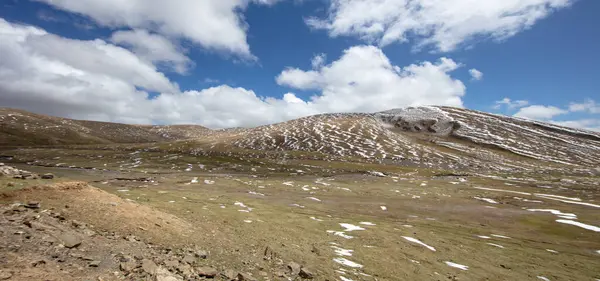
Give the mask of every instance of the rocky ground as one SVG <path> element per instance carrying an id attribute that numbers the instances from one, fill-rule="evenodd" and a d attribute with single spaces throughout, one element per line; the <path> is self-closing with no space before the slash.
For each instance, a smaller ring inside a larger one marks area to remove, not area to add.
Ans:
<path id="1" fill-rule="evenodd" d="M 270 248 L 264 250 L 264 260 L 269 260 L 273 265 L 271 269 L 261 268 L 257 277 L 251 273 L 220 267 L 211 266 L 210 251 L 193 246 L 179 248 L 163 247 L 149 243 L 138 237 L 100 230 L 93 225 L 77 220 L 69 219 L 68 213 L 78 212 L 72 206 L 64 205 L 62 209 L 47 208 L 39 201 L 31 201 L 23 203 L 14 203 L 0 208 L 2 215 L 0 219 L 0 234 L 3 238 L 0 242 L 0 280 L 149 280 L 164 281 L 213 279 L 218 280 L 270 280 L 275 277 L 284 280 L 314 279 L 314 274 L 309 270 L 294 262 L 284 263 Z M 92 188 L 83 183 L 61 184 L 61 189 L 69 188 L 78 189 Z M 276 272 L 270 271 L 277 268 Z"/>

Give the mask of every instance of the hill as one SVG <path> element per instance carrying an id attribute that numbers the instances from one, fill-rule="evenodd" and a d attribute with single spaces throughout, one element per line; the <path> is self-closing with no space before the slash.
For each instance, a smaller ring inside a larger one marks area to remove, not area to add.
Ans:
<path id="1" fill-rule="evenodd" d="M 49 145 L 88 144 L 135 143 L 160 142 L 194 138 L 202 135 L 210 129 L 197 125 L 178 125 L 156 126 L 133 125 L 114 123 L 77 120 L 36 114 L 21 110 L 5 108 L 0 108 L 0 146 L 26 146 Z"/>

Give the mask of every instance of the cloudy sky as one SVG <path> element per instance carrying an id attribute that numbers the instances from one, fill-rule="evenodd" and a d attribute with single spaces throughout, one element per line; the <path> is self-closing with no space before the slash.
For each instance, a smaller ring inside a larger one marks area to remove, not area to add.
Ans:
<path id="1" fill-rule="evenodd" d="M 186 0 L 3 0 L 0 4 L 0 106 L 20 108 L 39 113 L 82 119 L 132 123 L 176 124 L 195 123 L 214 128 L 262 125 L 325 112 L 374 112 L 398 107 L 422 105 L 445 105 L 462 107 L 552 122 L 574 127 L 600 130 L 600 60 L 599 1 L 589 0 Z"/>

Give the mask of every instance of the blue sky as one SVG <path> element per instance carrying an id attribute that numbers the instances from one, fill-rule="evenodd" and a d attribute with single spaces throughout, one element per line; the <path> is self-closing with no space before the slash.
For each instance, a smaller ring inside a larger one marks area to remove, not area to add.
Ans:
<path id="1" fill-rule="evenodd" d="M 87 119 L 137 123 L 197 123 L 212 127 L 251 126 L 283 121 L 317 113 L 347 111 L 378 111 L 395 107 L 432 104 L 457 106 L 552 122 L 580 128 L 600 130 L 599 73 L 596 69 L 600 62 L 599 20 L 593 12 L 600 10 L 600 2 L 589 0 L 491 0 L 474 6 L 465 0 L 433 1 L 434 6 L 426 7 L 423 0 L 387 1 L 390 5 L 364 0 L 306 0 L 302 1 L 270 0 L 179 0 L 172 3 L 173 9 L 162 7 L 160 1 L 48 0 L 33 1 L 9 0 L 1 3 L 0 52 L 0 104 L 48 114 Z M 319 65 L 311 66 L 315 55 L 324 59 Z M 483 75 L 477 79 L 470 72 L 478 72 Z"/>

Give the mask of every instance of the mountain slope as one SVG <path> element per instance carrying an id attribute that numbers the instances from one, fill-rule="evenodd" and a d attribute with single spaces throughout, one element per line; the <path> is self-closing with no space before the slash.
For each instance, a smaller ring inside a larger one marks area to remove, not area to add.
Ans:
<path id="1" fill-rule="evenodd" d="M 498 170 L 506 170 L 526 168 L 534 169 L 542 163 L 546 166 L 594 167 L 600 164 L 600 133 L 563 127 L 545 123 L 469 110 L 447 107 L 411 107 L 370 114 L 328 114 L 312 116 L 277 124 L 248 129 L 237 133 L 232 145 L 242 148 L 261 150 L 295 150 L 327 153 L 331 155 L 360 157 L 369 161 L 407 163 L 452 168 L 482 167 Z"/>
<path id="2" fill-rule="evenodd" d="M 312 153 L 312 158 L 357 161 L 458 170 L 534 171 L 577 170 L 597 173 L 594 169 L 600 165 L 600 133 L 563 127 L 546 123 L 458 108 L 429 106 L 395 109 L 377 113 L 345 113 L 316 115 L 280 123 L 252 128 L 240 128 L 213 130 L 194 125 L 174 126 L 146 126 L 75 120 L 39 115 L 16 110 L 0 109 L 0 145 L 108 144 L 115 143 L 143 143 L 188 140 L 184 143 L 170 143 L 168 147 L 180 151 L 188 149 L 193 155 L 199 151 L 236 153 L 242 150 L 256 154 L 273 153 L 277 155 L 295 151 Z"/>
<path id="3" fill-rule="evenodd" d="M 210 130 L 202 126 L 192 125 L 152 126 L 133 125 L 104 122 L 77 120 L 42 115 L 14 109 L 0 108 L 0 145 L 10 145 L 14 146 L 35 145 L 93 144 L 124 143 L 139 143 L 169 141 L 199 137 Z"/>

